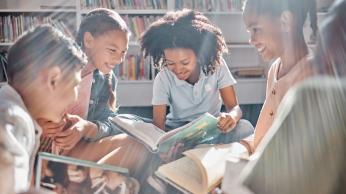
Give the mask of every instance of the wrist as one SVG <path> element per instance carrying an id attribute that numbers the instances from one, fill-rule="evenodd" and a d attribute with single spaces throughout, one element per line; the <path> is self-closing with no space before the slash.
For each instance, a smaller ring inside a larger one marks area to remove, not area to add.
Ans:
<path id="1" fill-rule="evenodd" d="M 96 123 L 92 123 L 94 122 L 87 121 L 87 125 L 84 131 L 83 132 L 83 137 L 88 139 L 92 139 L 96 138 L 99 128 L 98 124 Z"/>
<path id="2" fill-rule="evenodd" d="M 253 150 L 251 145 L 248 141 L 244 140 L 240 140 L 239 143 L 245 147 L 247 149 L 249 156 L 252 155 L 252 154 L 254 150 Z"/>

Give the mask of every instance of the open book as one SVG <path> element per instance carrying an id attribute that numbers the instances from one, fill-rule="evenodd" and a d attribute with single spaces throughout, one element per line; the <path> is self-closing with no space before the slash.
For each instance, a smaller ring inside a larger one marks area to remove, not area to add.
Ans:
<path id="1" fill-rule="evenodd" d="M 165 132 L 154 125 L 150 123 L 146 123 L 142 121 L 126 119 L 127 118 L 115 117 L 111 119 L 111 120 L 115 127 L 121 130 L 125 133 L 133 137 L 137 140 L 143 144 L 153 152 L 158 152 L 163 153 L 167 152 L 171 148 L 180 143 L 184 144 L 184 148 L 192 148 L 199 144 L 203 141 L 207 141 L 217 137 L 220 133 L 217 127 L 217 120 L 212 114 L 206 113 L 201 116 L 193 121 L 181 127 L 175 129 L 168 132 Z"/>
<path id="2" fill-rule="evenodd" d="M 81 160 L 69 157 L 56 155 L 44 152 L 39 152 L 36 168 L 35 183 L 35 188 L 39 189 L 40 188 L 51 190 L 57 193 L 112 193 L 120 184 L 116 183 L 119 179 L 119 174 L 127 176 L 129 173 L 128 169 L 105 164 L 100 164 L 89 161 Z"/>
<path id="3" fill-rule="evenodd" d="M 220 184 L 225 172 L 226 160 L 242 160 L 248 158 L 247 148 L 238 143 L 229 144 L 209 146 L 189 150 L 183 153 L 186 156 L 174 161 L 159 167 L 155 174 L 160 178 L 185 193 L 203 194 L 209 192 L 218 185 Z"/>

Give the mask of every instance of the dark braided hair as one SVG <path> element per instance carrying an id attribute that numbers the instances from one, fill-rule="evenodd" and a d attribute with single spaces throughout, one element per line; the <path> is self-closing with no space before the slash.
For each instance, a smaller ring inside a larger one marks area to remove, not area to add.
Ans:
<path id="1" fill-rule="evenodd" d="M 132 34 L 125 22 L 118 13 L 112 10 L 104 8 L 96 8 L 98 9 L 94 9 L 87 14 L 82 20 L 78 30 L 76 38 L 76 42 L 82 47 L 83 47 L 83 39 L 85 32 L 90 32 L 94 37 L 102 34 L 112 30 L 119 30 L 128 34 L 128 35 Z"/>
<path id="2" fill-rule="evenodd" d="M 150 56 L 153 58 L 154 66 L 161 69 L 165 66 L 164 50 L 171 48 L 183 48 L 192 49 L 197 57 L 197 61 L 205 74 L 210 74 L 214 73 L 216 68 L 219 64 L 223 53 L 228 51 L 224 38 L 220 29 L 213 24 L 203 15 L 199 12 L 185 9 L 180 11 L 170 12 L 163 17 L 151 24 L 147 30 L 142 35 L 140 39 L 141 47 L 145 57 Z"/>
<path id="3" fill-rule="evenodd" d="M 126 33 L 129 37 L 131 33 L 128 27 L 125 22 L 118 13 L 112 10 L 104 8 L 98 8 L 89 12 L 82 21 L 79 27 L 78 33 L 77 34 L 76 41 L 84 50 L 83 40 L 85 32 L 89 32 L 95 37 L 96 37 L 110 31 L 115 30 L 119 30 Z M 108 102 L 110 110 L 115 111 L 117 110 L 116 103 L 116 95 L 113 89 L 113 78 L 112 74 L 110 74 L 105 76 L 106 82 L 108 85 L 109 91 L 108 93 L 109 97 Z"/>
<path id="4" fill-rule="evenodd" d="M 298 30 L 302 31 L 307 16 L 309 13 L 310 22 L 312 30 L 314 37 L 317 33 L 318 29 L 317 25 L 316 0 L 246 0 L 245 5 L 248 6 L 248 5 L 256 11 L 256 15 L 268 14 L 272 16 L 276 16 L 279 17 L 283 11 L 289 11 L 293 14 L 296 19 L 298 26 Z"/>

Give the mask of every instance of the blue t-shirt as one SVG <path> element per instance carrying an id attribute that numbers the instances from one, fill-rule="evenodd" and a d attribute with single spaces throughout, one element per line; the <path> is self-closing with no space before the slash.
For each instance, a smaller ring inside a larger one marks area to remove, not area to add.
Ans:
<path id="1" fill-rule="evenodd" d="M 170 105 L 170 111 L 167 117 L 166 124 L 172 126 L 179 126 L 184 123 L 189 122 L 195 119 L 206 112 L 208 112 L 215 116 L 219 116 L 221 110 L 222 102 L 219 90 L 226 87 L 234 85 L 236 81 L 229 70 L 227 65 L 222 58 L 220 65 L 213 74 L 208 76 L 204 74 L 202 70 L 198 81 L 193 85 L 185 81 L 178 79 L 173 72 L 172 72 L 167 68 L 162 69 L 155 78 L 154 83 L 152 105 Z"/>

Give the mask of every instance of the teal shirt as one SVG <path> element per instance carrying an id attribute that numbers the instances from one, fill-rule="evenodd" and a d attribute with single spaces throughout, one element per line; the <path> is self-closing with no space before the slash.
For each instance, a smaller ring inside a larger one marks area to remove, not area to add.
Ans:
<path id="1" fill-rule="evenodd" d="M 221 63 L 213 75 L 206 76 L 202 70 L 199 79 L 194 85 L 192 85 L 185 81 L 179 79 L 167 68 L 162 69 L 155 78 L 154 82 L 152 104 L 155 105 L 167 105 L 170 107 L 170 111 L 167 116 L 166 125 L 178 127 L 187 122 L 190 122 L 206 112 L 208 112 L 215 116 L 219 116 L 222 104 L 222 101 L 219 90 L 226 87 L 234 85 L 236 82 L 228 68 L 227 65 L 223 59 Z"/>

